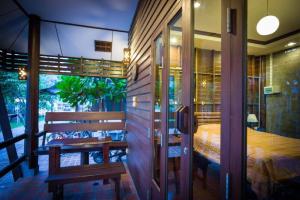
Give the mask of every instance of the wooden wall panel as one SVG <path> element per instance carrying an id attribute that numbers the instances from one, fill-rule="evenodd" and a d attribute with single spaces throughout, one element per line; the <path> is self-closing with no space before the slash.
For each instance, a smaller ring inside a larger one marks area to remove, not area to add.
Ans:
<path id="1" fill-rule="evenodd" d="M 169 13 L 175 6 L 178 1 L 174 0 L 140 0 L 130 31 L 129 38 L 129 45 L 131 50 L 132 60 L 127 72 L 128 87 L 127 88 L 127 124 L 129 148 L 128 159 L 128 166 L 141 199 L 149 199 L 151 179 L 151 142 L 149 132 L 152 125 L 151 113 L 153 109 L 152 101 L 151 66 L 152 62 L 151 53 L 151 37 L 153 37 L 154 33 L 164 22 Z M 139 65 L 138 72 L 138 78 L 136 82 L 133 81 L 132 76 L 132 69 L 135 64 Z M 133 97 L 135 97 L 137 102 L 136 107 L 133 107 Z"/>

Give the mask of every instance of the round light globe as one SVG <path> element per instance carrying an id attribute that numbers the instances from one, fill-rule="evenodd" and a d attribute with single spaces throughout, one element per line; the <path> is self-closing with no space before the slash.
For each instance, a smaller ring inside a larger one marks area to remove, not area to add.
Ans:
<path id="1" fill-rule="evenodd" d="M 263 35 L 269 35 L 275 32 L 276 32 L 279 27 L 279 19 L 275 16 L 269 15 L 260 19 L 257 24 L 256 29 L 258 33 L 258 34 Z"/>

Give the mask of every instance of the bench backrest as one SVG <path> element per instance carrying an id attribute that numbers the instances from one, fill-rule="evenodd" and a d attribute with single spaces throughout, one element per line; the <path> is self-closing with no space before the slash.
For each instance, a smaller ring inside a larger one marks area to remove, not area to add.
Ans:
<path id="1" fill-rule="evenodd" d="M 125 112 L 47 112 L 45 118 L 44 131 L 49 132 L 54 132 L 75 131 L 88 131 L 111 130 L 125 130 Z"/>

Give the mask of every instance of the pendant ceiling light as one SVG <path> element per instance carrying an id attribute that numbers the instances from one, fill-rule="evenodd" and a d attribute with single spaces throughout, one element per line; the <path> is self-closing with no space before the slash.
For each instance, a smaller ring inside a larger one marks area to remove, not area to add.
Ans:
<path id="1" fill-rule="evenodd" d="M 268 9 L 268 0 L 267 1 L 267 16 L 265 16 L 259 20 L 257 24 L 256 29 L 258 33 L 258 34 L 263 35 L 269 35 L 275 32 L 276 32 L 279 27 L 279 20 L 276 16 L 270 15 L 269 16 Z"/>

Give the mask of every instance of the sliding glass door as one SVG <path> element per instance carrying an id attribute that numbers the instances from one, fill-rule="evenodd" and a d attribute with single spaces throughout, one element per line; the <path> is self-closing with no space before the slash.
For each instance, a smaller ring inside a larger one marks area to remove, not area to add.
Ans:
<path id="1" fill-rule="evenodd" d="M 194 103 L 194 109 L 193 111 L 196 124 L 194 128 L 193 141 L 193 199 L 207 199 L 216 200 L 221 199 L 220 188 L 220 182 L 221 148 L 221 59 L 221 4 L 221 0 L 203 0 L 194 2 L 194 69 Z"/>
<path id="2" fill-rule="evenodd" d="M 164 196 L 165 181 L 164 180 L 164 170 L 165 166 L 164 157 L 165 159 L 164 153 L 163 142 L 162 144 L 163 137 L 163 133 L 165 133 L 163 130 L 163 124 L 164 120 L 162 120 L 163 98 L 163 72 L 165 71 L 164 62 L 164 54 L 163 35 L 161 31 L 154 40 L 152 44 L 153 58 L 154 56 L 153 63 L 153 68 L 152 72 L 153 76 L 152 80 L 153 82 L 153 92 L 152 90 L 153 98 L 153 120 L 152 143 L 152 189 L 153 199 L 162 199 L 162 196 Z"/>
<path id="3" fill-rule="evenodd" d="M 167 156 L 168 154 L 167 163 L 167 169 L 168 191 L 168 199 L 174 199 L 179 197 L 180 191 L 180 173 L 181 143 L 181 138 L 182 130 L 177 126 L 180 122 L 178 118 L 177 119 L 177 114 L 180 113 L 180 109 L 183 109 L 183 90 L 182 57 L 182 35 L 181 18 L 181 14 L 179 14 L 169 23 L 168 28 L 168 82 L 168 90 L 167 94 L 168 102 L 168 107 L 167 138 L 168 144 Z"/>
<path id="4" fill-rule="evenodd" d="M 277 76 L 274 63 L 280 63 L 277 59 L 283 55 L 274 53 L 263 46 L 266 42 L 255 43 L 256 38 L 249 38 L 251 48 L 261 48 L 261 52 L 253 52 L 246 56 L 246 6 L 245 1 L 235 0 L 181 0 L 181 8 L 173 10 L 162 24 L 161 28 L 152 41 L 153 51 L 153 108 L 154 112 L 152 138 L 153 149 L 152 172 L 152 199 L 245 199 L 262 198 L 256 191 L 265 190 L 266 183 L 256 185 L 258 179 L 265 178 L 266 174 L 260 174 L 252 169 L 271 167 L 263 162 L 256 164 L 259 159 L 248 159 L 253 155 L 261 156 L 261 148 L 249 149 L 252 139 L 246 133 L 246 125 L 251 126 L 249 130 L 262 138 L 258 131 L 264 121 L 271 124 L 271 128 L 278 127 L 278 122 L 293 128 L 294 132 L 298 131 L 297 116 L 298 111 L 297 80 L 297 51 L 298 41 L 290 41 L 282 52 L 291 55 L 289 59 L 282 61 L 286 66 L 293 65 L 288 69 L 292 70 L 284 81 L 290 88 L 286 88 L 277 93 L 277 87 L 265 84 L 276 83 L 281 79 Z M 278 104 L 278 108 L 284 107 L 288 109 L 290 113 L 295 110 L 294 114 L 284 121 L 281 114 L 278 118 L 274 111 L 268 113 L 269 102 L 280 96 L 286 98 Z M 267 190 L 274 186 L 271 174 L 267 181 Z M 294 189 L 298 180 L 295 176 L 289 189 Z M 277 143 L 272 136 L 269 141 L 269 145 Z M 298 148 L 297 143 L 288 143 L 290 147 Z M 265 92 L 274 91 L 271 96 L 266 96 Z M 295 32 L 289 25 L 285 28 Z M 258 8 L 247 13 L 257 12 Z M 259 176 L 253 178 L 250 173 Z M 294 148 L 291 152 L 298 153 Z M 273 155 L 276 150 L 269 152 Z M 255 165 L 250 169 L 248 165 Z M 272 70 L 267 65 L 273 66 Z M 268 81 L 267 76 L 272 77 Z M 262 50 L 267 51 L 264 55 Z"/>
<path id="5" fill-rule="evenodd" d="M 161 28 L 161 30 L 152 41 L 153 53 L 153 92 L 154 96 L 153 103 L 153 115 L 154 119 L 152 135 L 153 152 L 152 165 L 152 199 L 188 199 L 189 182 L 190 176 L 186 174 L 190 170 L 184 170 L 190 168 L 189 156 L 192 150 L 188 142 L 191 135 L 191 120 L 190 116 L 191 108 L 191 80 L 188 71 L 191 71 L 191 66 L 187 63 L 191 61 L 183 57 L 183 49 L 192 44 L 188 43 L 183 44 L 183 38 L 182 15 L 181 6 L 177 6 Z"/>

